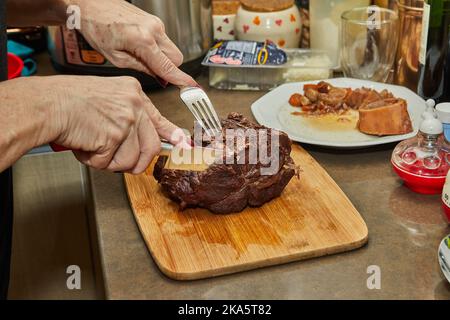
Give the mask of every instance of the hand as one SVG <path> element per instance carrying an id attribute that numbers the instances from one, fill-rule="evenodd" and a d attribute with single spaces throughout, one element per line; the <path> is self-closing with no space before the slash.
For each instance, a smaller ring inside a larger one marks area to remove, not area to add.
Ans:
<path id="1" fill-rule="evenodd" d="M 141 71 L 153 76 L 157 76 L 172 84 L 180 86 L 195 86 L 196 82 L 188 75 L 177 68 L 183 61 L 183 55 L 171 40 L 166 36 L 164 25 L 160 19 L 138 8 L 123 0 L 67 0 L 68 2 L 78 4 L 81 9 L 81 32 L 90 45 L 104 55 L 111 63 L 120 68 L 130 68 Z"/>
<path id="2" fill-rule="evenodd" d="M 113 171 L 129 172 L 135 174 L 143 172 L 160 150 L 160 137 L 169 140 L 173 145 L 189 146 L 188 139 L 181 130 L 162 116 L 142 90 L 138 81 L 131 77 L 122 77 L 108 78 L 94 77 L 56 76 L 43 78 L 53 91 L 57 100 L 52 110 L 54 127 L 57 132 L 55 143 L 73 150 L 76 157 L 79 161 L 91 167 Z"/>

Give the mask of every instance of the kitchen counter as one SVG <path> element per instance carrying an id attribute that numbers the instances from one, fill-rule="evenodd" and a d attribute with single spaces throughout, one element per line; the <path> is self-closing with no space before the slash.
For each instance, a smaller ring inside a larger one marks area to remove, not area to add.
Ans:
<path id="1" fill-rule="evenodd" d="M 440 271 L 437 259 L 437 248 L 444 236 L 450 233 L 450 229 L 442 213 L 439 196 L 425 196 L 415 194 L 405 188 L 393 172 L 389 161 L 394 145 L 361 150 L 347 151 L 324 149 L 303 145 L 305 149 L 328 171 L 362 215 L 369 229 L 369 243 L 362 248 L 351 252 L 234 274 L 211 279 L 184 282 L 171 280 L 161 273 L 155 264 L 139 232 L 128 201 L 122 174 L 118 174 L 89 170 L 92 200 L 90 214 L 91 225 L 94 235 L 92 241 L 98 240 L 98 247 L 94 251 L 99 261 L 104 283 L 106 298 L 111 299 L 450 299 L 450 286 Z M 253 120 L 249 106 L 264 92 L 234 92 L 209 89 L 206 76 L 202 76 L 199 83 L 206 88 L 221 117 L 237 110 Z M 179 126 L 190 129 L 194 123 L 192 117 L 179 99 L 178 89 L 172 87 L 167 89 L 148 93 L 162 114 Z M 367 268 L 373 265 L 379 266 L 381 271 L 381 289 L 368 290 L 367 285 Z M 45 55 L 39 55 L 39 75 L 54 74 Z"/>
<path id="2" fill-rule="evenodd" d="M 356 251 L 209 279 L 185 282 L 171 280 L 160 272 L 151 257 L 136 225 L 127 197 L 122 175 L 90 170 L 96 224 L 106 297 L 110 299 L 352 299 L 356 298 L 379 299 L 450 299 L 450 286 L 441 273 L 437 260 L 437 249 L 440 242 L 450 231 L 442 212 L 439 196 L 429 196 L 417 195 L 406 189 L 392 171 L 389 160 L 394 144 L 378 148 L 350 151 L 320 149 L 310 146 L 304 146 L 335 180 L 347 195 L 366 221 L 369 231 L 369 244 Z M 252 119 L 250 104 L 265 93 L 259 92 L 234 92 L 209 89 L 204 75 L 200 80 L 215 105 L 220 116 L 225 116 L 232 111 L 237 111 Z M 192 128 L 193 118 L 179 100 L 178 89 L 170 88 L 148 94 L 164 116 L 183 128 Z M 377 265 L 381 270 L 381 290 L 368 290 L 367 285 L 367 267 Z"/>

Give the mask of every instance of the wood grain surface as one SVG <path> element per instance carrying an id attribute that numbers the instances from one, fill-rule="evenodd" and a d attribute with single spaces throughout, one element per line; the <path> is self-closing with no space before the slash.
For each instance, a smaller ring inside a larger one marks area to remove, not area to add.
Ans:
<path id="1" fill-rule="evenodd" d="M 368 240 L 367 226 L 358 212 L 339 187 L 320 165 L 305 151 L 299 145 L 293 145 L 292 158 L 302 169 L 299 179 L 293 178 L 281 196 L 259 208 L 247 208 L 242 213 L 227 215 L 215 215 L 204 209 L 192 209 L 180 211 L 177 204 L 166 197 L 152 175 L 153 165 L 144 174 L 137 176 L 126 174 L 125 181 L 131 205 L 142 235 L 155 261 L 163 273 L 171 278 L 179 280 L 191 280 L 211 277 L 347 251 L 363 246 Z"/>

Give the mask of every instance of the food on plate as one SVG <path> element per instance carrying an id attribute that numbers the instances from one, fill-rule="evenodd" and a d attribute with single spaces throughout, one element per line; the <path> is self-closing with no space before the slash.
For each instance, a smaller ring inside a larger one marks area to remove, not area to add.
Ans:
<path id="1" fill-rule="evenodd" d="M 247 136 L 242 140 L 236 139 L 236 144 L 231 154 L 224 152 L 220 163 L 213 163 L 205 171 L 192 171 L 172 170 L 164 168 L 167 158 L 162 156 L 158 159 L 154 169 L 153 175 L 160 184 L 162 188 L 169 197 L 180 204 L 181 209 L 192 207 L 202 207 L 218 214 L 227 214 L 241 211 L 247 206 L 257 207 L 279 196 L 291 179 L 299 171 L 290 155 L 291 149 L 291 141 L 285 133 L 256 124 L 248 120 L 238 113 L 231 113 L 226 119 L 222 120 L 223 133 L 221 137 L 213 140 L 210 146 L 216 148 L 224 148 L 226 140 L 227 129 L 255 129 L 258 134 L 267 137 L 266 141 L 262 140 L 267 146 L 268 154 L 270 154 L 272 146 L 271 141 L 279 141 L 275 144 L 279 152 L 278 161 L 272 162 L 274 158 L 267 158 L 271 161 L 267 164 L 262 164 L 259 157 L 254 165 L 250 162 L 249 151 L 253 145 Z M 275 170 L 269 175 L 264 175 L 261 169 L 270 167 L 275 164 Z M 232 164 L 225 164 L 231 162 L 224 159 L 232 159 Z M 245 159 L 240 165 L 238 159 Z"/>
<path id="2" fill-rule="evenodd" d="M 410 117 L 407 110 L 407 104 L 405 100 L 394 97 L 392 93 L 387 90 L 383 90 L 379 92 L 373 89 L 363 87 L 356 89 L 335 87 L 324 81 L 322 81 L 317 84 L 305 84 L 303 87 L 303 95 L 299 93 L 295 93 L 290 97 L 289 102 L 291 106 L 301 108 L 301 113 L 297 112 L 293 112 L 294 115 L 324 115 L 331 114 L 342 115 L 352 112 L 359 112 L 359 119 L 357 127 L 363 133 L 382 136 L 387 135 L 405 134 L 413 131 Z M 337 117 L 336 121 L 342 120 Z"/>
<path id="3" fill-rule="evenodd" d="M 355 89 L 335 87 L 328 83 L 323 81 L 322 81 L 317 84 L 307 84 L 303 86 L 304 94 L 302 95 L 298 93 L 292 95 L 289 102 L 292 106 L 299 107 L 308 114 L 314 115 L 318 115 L 330 113 L 335 113 L 340 114 L 352 109 L 357 110 L 366 104 L 376 101 L 389 98 L 393 98 L 392 94 L 386 90 L 379 92 L 372 89 L 366 88 Z"/>
<path id="4" fill-rule="evenodd" d="M 379 100 L 366 104 L 359 108 L 359 117 L 358 128 L 361 132 L 372 135 L 392 135 L 405 134 L 410 132 L 413 130 L 410 118 L 407 109 L 407 104 L 405 100 L 396 98 L 389 98 L 387 99 Z"/>

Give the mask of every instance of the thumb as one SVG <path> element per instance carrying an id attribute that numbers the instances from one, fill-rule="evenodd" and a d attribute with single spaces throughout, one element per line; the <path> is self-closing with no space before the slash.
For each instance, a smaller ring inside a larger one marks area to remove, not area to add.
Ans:
<path id="1" fill-rule="evenodd" d="M 158 134 L 161 138 L 165 139 L 174 145 L 183 148 L 190 148 L 192 144 L 190 137 L 187 136 L 183 130 L 165 118 L 156 108 L 148 97 L 143 93 L 144 98 L 145 102 L 145 108 L 148 116 Z"/>

